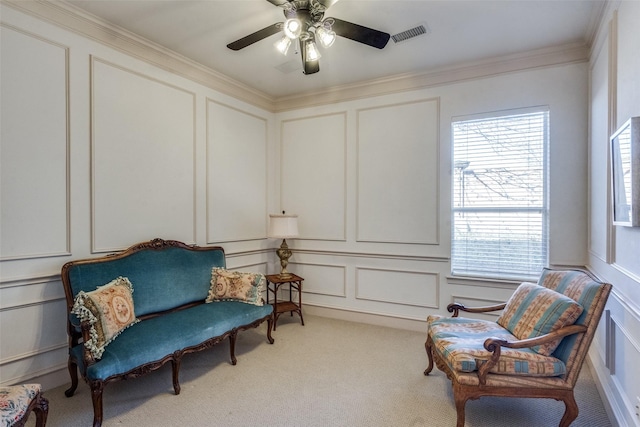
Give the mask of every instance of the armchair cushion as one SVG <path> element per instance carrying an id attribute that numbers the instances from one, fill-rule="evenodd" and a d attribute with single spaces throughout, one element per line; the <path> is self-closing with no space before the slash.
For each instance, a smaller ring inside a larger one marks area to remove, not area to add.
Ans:
<path id="1" fill-rule="evenodd" d="M 508 301 L 502 314 L 497 320 L 498 325 L 502 326 L 510 332 L 518 339 L 534 338 L 554 331 L 562 327 L 574 324 L 583 311 L 583 307 L 572 299 L 553 290 L 531 283 L 522 283 Z M 562 338 L 531 348 L 535 352 L 545 356 L 550 356 L 559 344 Z"/>
<path id="2" fill-rule="evenodd" d="M 483 320 L 458 317 L 454 318 L 449 318 L 433 315 L 428 317 L 429 335 L 436 349 L 440 353 L 451 370 L 459 372 L 472 372 L 477 370 L 491 357 L 491 353 L 484 348 L 484 341 L 488 338 L 496 338 L 509 341 L 517 341 L 517 338 L 495 322 Z M 502 348 L 500 360 L 490 371 L 490 373 L 524 376 L 551 377 L 560 376 L 566 373 L 565 363 L 555 357 L 542 355 L 528 348 L 518 349 Z"/>
<path id="3" fill-rule="evenodd" d="M 207 303 L 226 300 L 242 302 L 259 306 L 263 306 L 262 293 L 265 288 L 266 279 L 264 275 L 259 273 L 244 273 L 236 271 L 230 271 L 223 268 L 213 268 L 210 289 L 206 301 Z"/>
<path id="4" fill-rule="evenodd" d="M 106 346 L 110 343 L 124 330 L 138 321 L 135 316 L 134 304 L 132 296 L 133 288 L 129 280 L 124 277 L 119 277 L 103 286 L 98 287 L 95 291 L 88 292 L 80 291 L 75 299 L 72 313 L 78 316 L 83 321 L 87 321 L 91 324 L 90 333 L 90 339 L 84 343 L 95 359 L 101 358 Z"/>

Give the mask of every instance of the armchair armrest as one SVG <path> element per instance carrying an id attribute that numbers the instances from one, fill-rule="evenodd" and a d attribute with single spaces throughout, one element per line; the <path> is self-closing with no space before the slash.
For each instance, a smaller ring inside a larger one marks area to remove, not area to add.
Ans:
<path id="1" fill-rule="evenodd" d="M 478 374 L 479 380 L 482 385 L 486 384 L 486 377 L 489 372 L 497 363 L 500 357 L 502 347 L 510 348 L 514 349 L 529 348 L 549 342 L 570 335 L 578 333 L 583 333 L 587 331 L 587 327 L 583 325 L 570 325 L 559 329 L 547 334 L 532 338 L 522 340 L 508 341 L 495 338 L 489 338 L 483 343 L 486 350 L 492 353 L 491 358 L 478 369 Z"/>
<path id="2" fill-rule="evenodd" d="M 502 310 L 506 305 L 506 303 L 503 303 L 491 306 L 473 307 L 467 307 L 460 303 L 452 303 L 447 306 L 448 312 L 453 313 L 452 317 L 458 317 L 460 311 L 471 313 L 483 313 Z"/>

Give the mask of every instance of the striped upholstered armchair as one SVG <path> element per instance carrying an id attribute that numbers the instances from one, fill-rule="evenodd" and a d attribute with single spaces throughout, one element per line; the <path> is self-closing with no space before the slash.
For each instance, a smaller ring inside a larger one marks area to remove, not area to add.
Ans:
<path id="1" fill-rule="evenodd" d="M 565 412 L 559 424 L 560 427 L 568 427 L 578 415 L 578 407 L 574 397 L 573 390 L 612 286 L 601 282 L 585 271 L 545 269 L 537 283 L 524 283 L 519 286 L 507 303 L 487 307 L 469 308 L 457 303 L 447 306 L 453 317 L 429 316 L 427 338 L 425 345 L 429 362 L 425 375 L 431 372 L 435 363 L 451 380 L 457 413 L 457 427 L 463 427 L 465 422 L 465 405 L 467 400 L 487 396 L 549 398 L 564 401 Z M 459 312 L 484 313 L 503 309 L 497 321 L 491 321 L 459 317 Z"/>

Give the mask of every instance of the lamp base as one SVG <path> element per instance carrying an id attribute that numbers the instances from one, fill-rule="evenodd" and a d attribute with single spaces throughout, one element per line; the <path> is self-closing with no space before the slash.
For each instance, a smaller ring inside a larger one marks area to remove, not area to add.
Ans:
<path id="1" fill-rule="evenodd" d="M 280 278 L 288 278 L 292 276 L 292 274 L 288 272 L 286 268 L 288 264 L 288 259 L 291 257 L 292 253 L 289 249 L 285 238 L 283 241 L 279 249 L 276 250 L 276 253 L 280 259 L 281 271 L 279 275 Z"/>

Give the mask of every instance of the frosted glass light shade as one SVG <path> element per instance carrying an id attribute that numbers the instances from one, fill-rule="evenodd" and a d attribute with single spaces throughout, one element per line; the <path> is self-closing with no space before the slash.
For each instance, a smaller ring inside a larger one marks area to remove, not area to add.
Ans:
<path id="1" fill-rule="evenodd" d="M 274 45 L 278 51 L 284 55 L 286 55 L 291 44 L 292 43 L 290 38 L 286 36 L 284 36 L 279 40 L 274 44 Z"/>
<path id="2" fill-rule="evenodd" d="M 305 44 L 306 54 L 306 61 L 308 62 L 317 61 L 321 56 L 320 52 L 318 50 L 316 44 L 312 41 L 314 40 L 307 40 Z"/>
<path id="3" fill-rule="evenodd" d="M 270 220 L 268 233 L 268 237 L 273 238 L 280 238 L 285 239 L 298 237 L 299 233 L 298 228 L 298 215 L 281 215 L 269 214 Z"/>
<path id="4" fill-rule="evenodd" d="M 336 33 L 329 29 L 323 27 L 319 27 L 316 31 L 317 37 L 321 45 L 325 48 L 330 47 L 334 42 L 336 38 Z"/>

